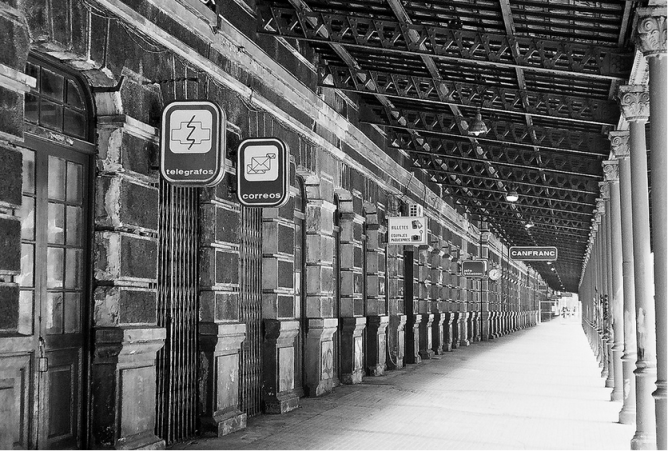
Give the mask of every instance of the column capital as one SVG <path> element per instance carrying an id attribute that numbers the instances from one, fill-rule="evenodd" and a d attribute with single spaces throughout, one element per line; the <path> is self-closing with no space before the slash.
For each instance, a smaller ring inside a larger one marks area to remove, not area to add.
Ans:
<path id="1" fill-rule="evenodd" d="M 600 182 L 598 183 L 600 192 L 601 194 L 601 199 L 605 202 L 606 202 L 610 199 L 609 192 L 609 183 L 606 179 L 604 182 Z"/>
<path id="2" fill-rule="evenodd" d="M 650 114 L 649 105 L 649 92 L 646 86 L 639 85 L 624 85 L 619 87 L 619 91 L 617 96 L 622 113 L 626 120 L 630 122 L 647 122 Z"/>
<path id="3" fill-rule="evenodd" d="M 596 211 L 595 209 L 597 223 L 599 221 L 601 217 L 605 214 L 605 198 L 597 198 L 596 201 Z"/>
<path id="4" fill-rule="evenodd" d="M 611 149 L 616 159 L 620 160 L 630 158 L 630 149 L 629 144 L 630 132 L 627 130 L 621 130 L 617 131 L 609 131 L 608 138 L 611 143 Z"/>
<path id="5" fill-rule="evenodd" d="M 619 182 L 619 164 L 617 160 L 605 160 L 602 165 L 603 165 L 604 178 L 606 182 L 610 183 L 611 182 Z"/>
<path id="6" fill-rule="evenodd" d="M 667 35 L 666 20 L 666 7 L 665 6 L 654 6 L 637 9 L 637 34 L 635 38 L 636 47 L 647 57 L 661 56 L 666 54 L 666 39 Z"/>

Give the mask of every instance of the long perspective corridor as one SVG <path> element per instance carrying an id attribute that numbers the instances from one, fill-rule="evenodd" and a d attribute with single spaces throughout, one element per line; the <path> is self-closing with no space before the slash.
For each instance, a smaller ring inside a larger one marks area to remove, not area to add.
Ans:
<path id="1" fill-rule="evenodd" d="M 220 438 L 202 439 L 179 444 L 172 449 L 607 449 L 627 449 L 634 432 L 633 426 L 620 424 L 618 418 L 621 402 L 610 402 L 610 389 L 604 387 L 604 379 L 583 333 L 580 317 L 559 318 L 486 342 L 478 342 L 416 365 L 375 378 L 368 378 L 361 384 L 340 386 L 324 399 L 305 398 L 301 408 L 281 416 L 261 416 L 249 419 L 247 429 Z"/>

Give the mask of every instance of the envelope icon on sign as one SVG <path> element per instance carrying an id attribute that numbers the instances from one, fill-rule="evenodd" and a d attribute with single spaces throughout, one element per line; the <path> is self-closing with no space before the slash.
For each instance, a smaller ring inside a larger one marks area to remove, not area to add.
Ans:
<path id="1" fill-rule="evenodd" d="M 263 146 L 257 148 L 247 149 L 244 159 L 244 173 L 246 180 L 253 181 L 275 181 L 278 177 L 278 164 L 277 155 L 274 148 Z"/>

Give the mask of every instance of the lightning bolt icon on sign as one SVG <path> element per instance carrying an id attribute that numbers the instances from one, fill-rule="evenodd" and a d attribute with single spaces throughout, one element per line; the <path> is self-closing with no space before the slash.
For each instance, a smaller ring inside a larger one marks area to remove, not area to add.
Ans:
<path id="1" fill-rule="evenodd" d="M 196 126 L 192 125 L 191 124 L 197 115 L 193 115 L 186 127 L 192 130 L 190 132 L 189 134 L 186 139 L 186 140 L 190 142 L 190 144 L 188 148 L 189 151 L 191 148 L 196 142 L 195 140 L 191 138 L 191 136 L 196 130 Z"/>

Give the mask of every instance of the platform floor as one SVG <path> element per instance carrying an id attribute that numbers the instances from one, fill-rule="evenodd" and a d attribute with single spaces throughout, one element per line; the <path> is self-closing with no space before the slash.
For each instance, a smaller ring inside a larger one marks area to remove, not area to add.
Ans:
<path id="1" fill-rule="evenodd" d="M 247 429 L 219 438 L 203 438 L 175 445 L 172 449 L 463 449 L 600 449 L 604 450 L 629 449 L 635 427 L 617 423 L 621 402 L 610 402 L 611 389 L 605 388 L 600 369 L 583 333 L 579 318 L 560 318 L 486 342 L 475 343 L 401 370 L 388 372 L 385 376 L 365 378 L 363 384 L 337 387 L 332 394 L 319 398 L 304 398 L 299 409 L 284 415 L 263 415 L 249 419 Z"/>

